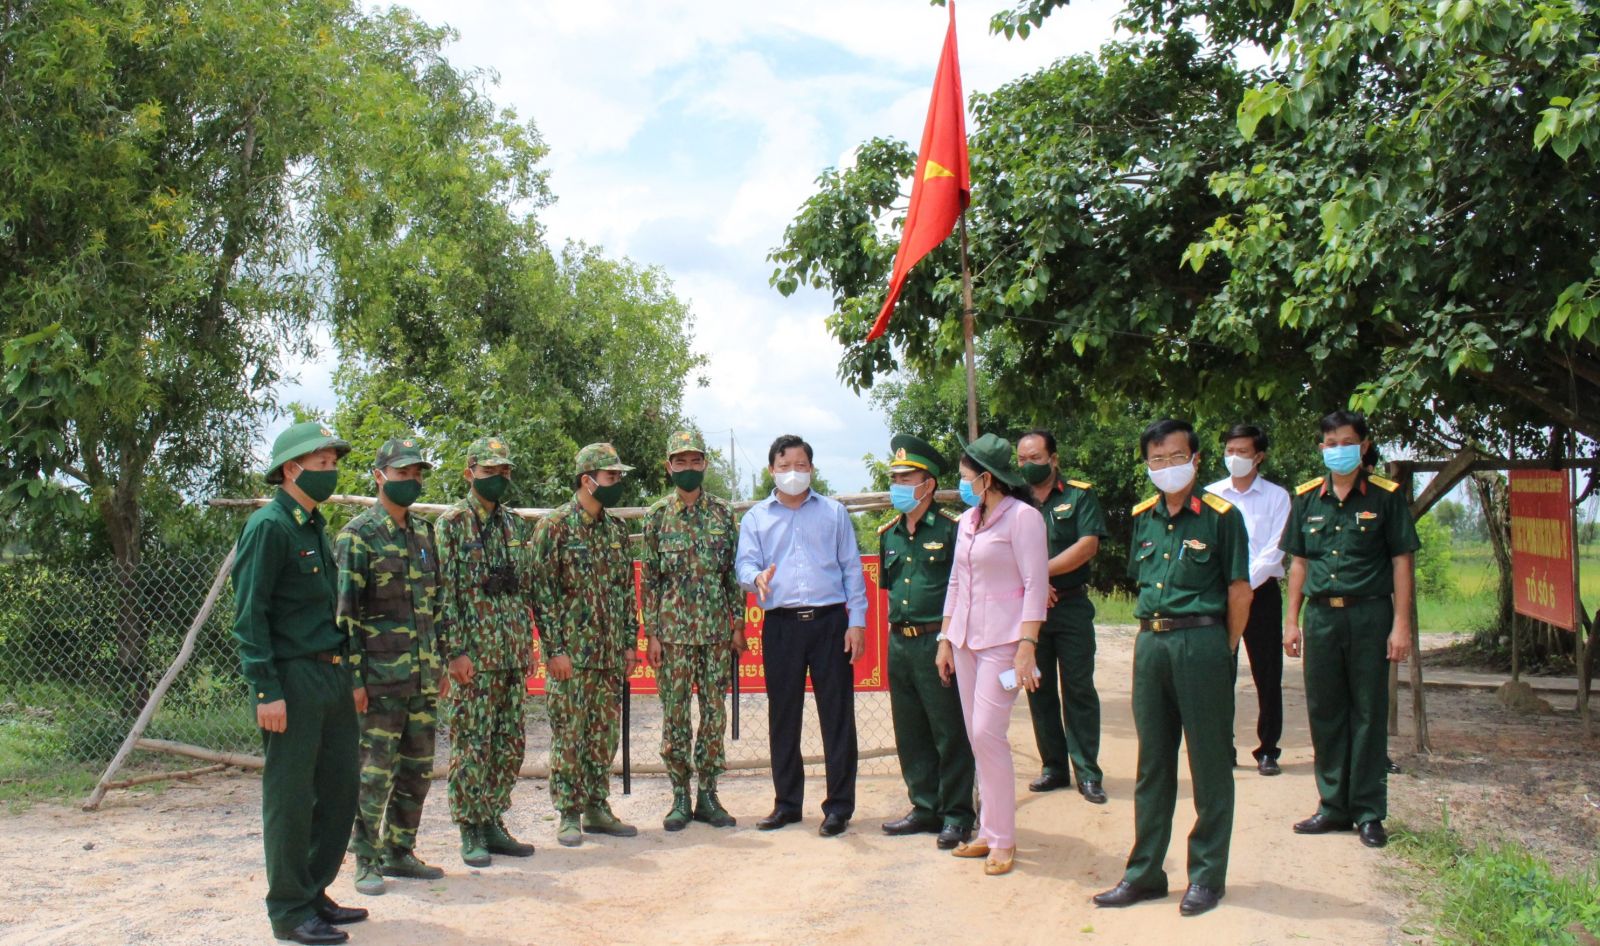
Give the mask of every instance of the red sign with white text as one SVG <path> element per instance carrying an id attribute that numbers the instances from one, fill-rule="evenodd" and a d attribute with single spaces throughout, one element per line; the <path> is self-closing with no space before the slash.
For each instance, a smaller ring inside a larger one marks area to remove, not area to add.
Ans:
<path id="1" fill-rule="evenodd" d="M 1574 611 L 1572 509 L 1570 482 L 1566 471 L 1514 470 L 1509 473 L 1514 607 L 1517 612 L 1557 627 L 1574 630 L 1576 623 Z"/>
<path id="2" fill-rule="evenodd" d="M 861 562 L 867 589 L 866 644 L 865 654 L 856 666 L 856 691 L 884 691 L 888 690 L 887 657 L 888 626 L 887 615 L 887 594 L 880 586 L 880 564 L 878 555 L 862 555 Z M 766 692 L 762 655 L 763 612 L 753 594 L 746 597 L 746 629 L 747 651 L 741 654 L 738 664 L 740 693 Z M 640 564 L 636 561 L 634 565 L 635 605 L 638 624 L 637 645 L 640 661 L 629 681 L 631 693 L 657 693 L 655 670 L 646 662 L 647 643 L 643 626 Z M 527 680 L 527 693 L 537 695 L 545 694 L 545 666 L 541 660 Z"/>

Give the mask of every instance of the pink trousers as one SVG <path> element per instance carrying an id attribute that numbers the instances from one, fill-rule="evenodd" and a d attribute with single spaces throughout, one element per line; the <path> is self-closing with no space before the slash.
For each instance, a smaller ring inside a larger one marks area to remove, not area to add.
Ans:
<path id="1" fill-rule="evenodd" d="M 1013 666 L 1019 644 L 1015 642 L 977 650 L 961 646 L 952 648 L 965 725 L 975 759 L 981 806 L 976 841 L 986 842 L 992 848 L 1014 848 L 1016 796 L 1014 765 L 1008 738 L 1008 727 L 1018 690 L 1006 691 L 1000 683 L 999 674 Z"/>

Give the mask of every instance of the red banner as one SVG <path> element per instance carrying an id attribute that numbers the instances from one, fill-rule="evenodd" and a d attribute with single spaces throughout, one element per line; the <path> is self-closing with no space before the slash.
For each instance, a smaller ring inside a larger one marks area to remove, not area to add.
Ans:
<path id="1" fill-rule="evenodd" d="M 856 665 L 856 691 L 884 691 L 888 689 L 887 656 L 888 625 L 887 616 L 887 593 L 880 587 L 879 556 L 863 555 L 861 563 L 867 588 L 866 653 Z M 762 656 L 762 633 L 764 613 L 753 594 L 746 597 L 746 635 L 748 650 L 740 656 L 738 666 L 740 693 L 764 693 L 766 689 Z M 657 693 L 656 675 L 645 659 L 647 644 L 643 626 L 640 563 L 634 562 L 635 603 L 638 626 L 636 642 L 641 661 L 629 680 L 632 693 Z M 542 660 L 527 680 L 527 693 L 542 695 L 545 691 L 545 667 Z"/>
<path id="2" fill-rule="evenodd" d="M 1575 629 L 1572 511 L 1570 482 L 1566 471 L 1514 470 L 1509 473 L 1514 607 L 1517 612 L 1546 623 L 1569 630 Z"/>

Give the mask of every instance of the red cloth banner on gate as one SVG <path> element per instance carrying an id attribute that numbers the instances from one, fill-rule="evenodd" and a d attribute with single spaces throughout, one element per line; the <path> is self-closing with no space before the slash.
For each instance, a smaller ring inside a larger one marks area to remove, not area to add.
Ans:
<path id="1" fill-rule="evenodd" d="M 1514 470 L 1509 473 L 1514 607 L 1517 612 L 1546 623 L 1572 631 L 1576 627 L 1573 560 L 1572 507 L 1570 482 L 1566 471 Z"/>
<path id="2" fill-rule="evenodd" d="M 878 555 L 862 555 L 861 562 L 867 589 L 866 652 L 856 666 L 856 691 L 886 691 L 888 687 L 887 658 L 888 629 L 887 612 L 887 593 L 880 587 L 880 564 Z M 739 688 L 741 693 L 764 693 L 766 689 L 762 656 L 762 632 L 764 613 L 753 594 L 746 597 L 746 635 L 748 650 L 739 656 Z M 635 603 L 638 628 L 636 642 L 641 661 L 630 679 L 630 689 L 633 693 L 652 694 L 657 692 L 656 675 L 645 659 L 647 644 L 643 626 L 641 576 L 641 567 L 637 560 L 634 564 Z M 527 679 L 527 693 L 540 696 L 546 692 L 545 667 L 542 660 Z"/>

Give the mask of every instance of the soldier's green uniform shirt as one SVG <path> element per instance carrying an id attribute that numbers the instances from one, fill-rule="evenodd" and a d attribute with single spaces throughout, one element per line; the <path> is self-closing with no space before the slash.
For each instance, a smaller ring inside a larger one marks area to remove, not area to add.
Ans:
<path id="1" fill-rule="evenodd" d="M 1139 620 L 1197 616 L 1227 617 L 1228 585 L 1234 580 L 1248 580 L 1248 538 L 1242 514 L 1216 495 L 1190 496 L 1176 515 L 1169 514 L 1166 500 L 1158 494 L 1135 507 L 1128 575 L 1140 586 L 1134 613 Z"/>
<path id="2" fill-rule="evenodd" d="M 728 502 L 703 492 L 693 506 L 686 508 L 676 491 L 649 507 L 642 525 L 641 576 L 644 620 L 648 632 L 666 643 L 700 645 L 725 644 L 730 640 L 732 622 L 743 618 L 746 595 L 739 585 L 734 564 L 737 547 L 737 523 Z"/>
<path id="3" fill-rule="evenodd" d="M 531 665 L 532 643 L 529 608 L 533 600 L 528 584 L 529 525 L 499 503 L 492 514 L 486 514 L 483 504 L 470 493 L 440 515 L 435 528 L 442 574 L 441 626 L 448 630 L 442 653 L 446 662 L 464 654 L 470 658 L 476 670 L 525 670 Z M 517 577 L 518 591 L 495 596 L 484 591 L 484 582 L 496 565 L 510 565 Z"/>
<path id="4" fill-rule="evenodd" d="M 1318 478 L 1298 487 L 1281 548 L 1290 554 L 1308 560 L 1303 594 L 1309 597 L 1350 595 L 1365 597 L 1393 595 L 1392 558 L 1419 550 L 1420 543 L 1406 499 L 1393 481 L 1361 473 L 1346 498 L 1340 501 L 1327 478 Z"/>
<path id="5" fill-rule="evenodd" d="M 565 654 L 577 669 L 621 669 L 625 653 L 637 646 L 637 626 L 627 529 L 622 520 L 602 512 L 599 518 L 589 515 L 575 499 L 555 509 L 539 522 L 533 539 L 532 568 L 536 592 L 539 633 L 547 657 Z"/>
<path id="6" fill-rule="evenodd" d="M 1102 511 L 1089 483 L 1076 480 L 1063 480 L 1058 477 L 1046 499 L 1038 504 L 1046 525 L 1049 556 L 1053 558 L 1086 536 L 1106 537 L 1108 533 Z M 1051 577 L 1050 582 L 1057 591 L 1073 589 L 1087 585 L 1090 575 L 1089 562 L 1072 571 Z"/>
<path id="7" fill-rule="evenodd" d="M 446 634 L 438 618 L 441 593 L 438 573 L 439 565 L 432 524 L 415 514 L 407 514 L 407 528 L 398 527 L 386 510 L 377 504 L 361 513 L 341 530 L 336 541 L 339 567 L 337 619 L 351 640 L 351 663 L 355 687 L 366 687 L 369 697 L 387 696 L 436 695 L 443 668 L 438 642 Z"/>
<path id="8" fill-rule="evenodd" d="M 879 529 L 881 565 L 889 598 L 889 620 L 892 625 L 941 622 L 956 541 L 958 514 L 932 504 L 918 523 L 915 537 L 908 532 L 904 514 L 896 516 Z"/>
<path id="9" fill-rule="evenodd" d="M 232 571 L 236 598 L 235 635 L 239 643 L 242 672 L 251 685 L 256 703 L 275 702 L 285 697 L 276 662 L 330 652 L 345 652 L 348 636 L 335 622 L 336 567 L 320 510 L 307 511 L 281 488 L 269 503 L 250 517 L 237 543 L 237 558 Z"/>

